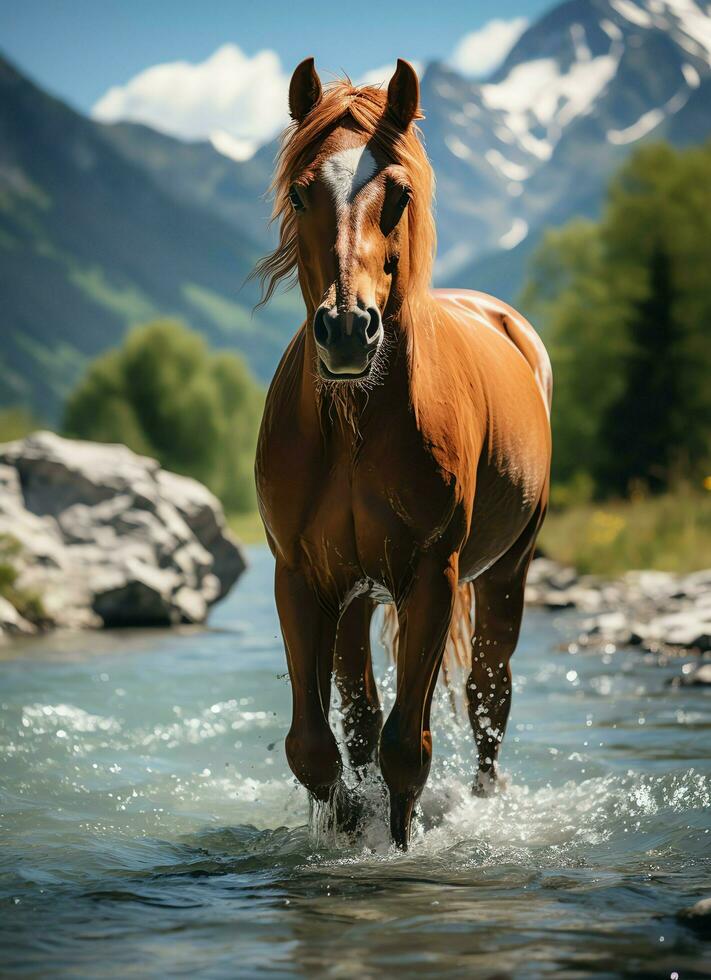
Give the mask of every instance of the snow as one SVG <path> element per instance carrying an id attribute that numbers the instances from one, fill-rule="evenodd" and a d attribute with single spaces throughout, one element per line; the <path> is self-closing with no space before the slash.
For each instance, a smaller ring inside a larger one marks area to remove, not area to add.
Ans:
<path id="1" fill-rule="evenodd" d="M 663 105 L 650 110 L 644 114 L 632 125 L 622 130 L 610 130 L 607 134 L 607 141 L 617 145 L 630 143 L 642 138 L 658 126 L 666 117 L 676 114 L 687 102 L 693 89 L 699 85 L 700 81 L 698 73 L 692 66 L 684 64 L 682 70 L 687 85 L 681 88 Z"/>
<path id="2" fill-rule="evenodd" d="M 527 132 L 518 132 L 518 141 L 522 148 L 543 161 L 550 159 L 553 151 L 553 147 L 552 143 L 546 140 L 540 139 Z"/>
<path id="3" fill-rule="evenodd" d="M 678 112 L 687 102 L 690 94 L 690 90 L 686 88 L 682 88 L 668 101 L 664 107 L 665 115 L 672 115 Z"/>
<path id="4" fill-rule="evenodd" d="M 601 27 L 610 38 L 614 41 L 618 41 L 622 39 L 623 35 L 619 27 L 614 23 L 604 18 L 600 23 Z"/>
<path id="5" fill-rule="evenodd" d="M 609 0 L 609 16 L 600 18 L 599 25 L 610 39 L 609 52 L 593 56 L 584 21 L 570 24 L 570 37 L 575 57 L 571 66 L 562 68 L 557 58 L 540 58 L 517 64 L 500 82 L 483 84 L 480 90 L 482 107 L 499 113 L 493 131 L 500 146 L 485 153 L 488 163 L 515 185 L 519 185 L 536 169 L 537 161 L 549 160 L 564 130 L 576 119 L 591 112 L 608 85 L 615 77 L 626 44 L 638 43 L 647 30 L 665 30 L 690 55 L 682 66 L 684 85 L 668 103 L 645 112 L 630 126 L 608 132 L 607 137 L 611 143 L 623 144 L 634 142 L 656 128 L 664 118 L 681 107 L 705 73 L 693 56 L 706 58 L 711 66 L 711 11 L 695 0 Z M 464 141 L 451 135 L 447 140 L 448 149 L 462 160 L 472 160 L 473 152 Z M 478 101 L 463 105 L 455 121 L 459 126 L 472 127 L 471 118 L 481 112 Z M 446 82 L 439 89 L 450 88 Z"/>
<path id="6" fill-rule="evenodd" d="M 527 116 L 533 116 L 534 120 L 546 127 L 553 125 L 565 126 L 574 118 L 586 112 L 603 89 L 614 76 L 618 65 L 618 58 L 612 55 L 603 55 L 587 61 L 574 62 L 568 73 L 561 74 L 555 59 L 540 59 L 517 65 L 501 83 L 484 86 L 482 90 L 483 100 L 490 107 L 506 112 L 508 125 L 516 133 L 530 131 Z"/>
<path id="7" fill-rule="evenodd" d="M 686 81 L 690 88 L 698 88 L 700 81 L 700 77 L 698 72 L 691 64 L 682 64 L 682 72 Z"/>
<path id="8" fill-rule="evenodd" d="M 673 15 L 677 22 L 677 26 L 690 38 L 700 45 L 711 64 L 711 16 L 692 0 L 665 0 L 665 5 L 668 11 Z"/>
<path id="9" fill-rule="evenodd" d="M 506 126 L 494 126 L 494 133 L 498 139 L 502 142 L 510 145 L 516 142 L 514 135 Z"/>
<path id="10" fill-rule="evenodd" d="M 523 218 L 515 218 L 511 227 L 499 240 L 499 244 L 501 248 L 508 250 L 513 248 L 521 242 L 525 238 L 528 233 L 528 224 Z"/>
<path id="11" fill-rule="evenodd" d="M 607 134 L 607 138 L 609 142 L 617 145 L 627 144 L 636 141 L 649 133 L 663 121 L 665 114 L 662 109 L 655 108 L 642 115 L 634 124 L 622 130 L 610 130 Z"/>
<path id="12" fill-rule="evenodd" d="M 488 107 L 501 109 L 512 115 L 524 113 L 536 105 L 538 94 L 545 91 L 548 86 L 554 84 L 559 74 L 555 59 L 537 59 L 517 65 L 509 73 L 507 77 L 497 84 L 484 85 L 482 89 L 483 98 Z"/>
<path id="13" fill-rule="evenodd" d="M 492 167 L 510 180 L 515 181 L 521 181 L 526 180 L 530 173 L 529 169 L 506 158 L 497 149 L 490 149 L 485 153 L 485 158 Z"/>
<path id="14" fill-rule="evenodd" d="M 445 144 L 452 154 L 460 159 L 467 160 L 472 158 L 473 154 L 469 147 L 461 140 L 457 136 L 449 136 L 445 137 Z"/>
<path id="15" fill-rule="evenodd" d="M 630 0 L 610 0 L 611 6 L 628 21 L 637 25 L 650 28 L 654 26 L 653 20 L 649 14 Z"/>
<path id="16" fill-rule="evenodd" d="M 556 117 L 557 124 L 564 127 L 574 118 L 587 112 L 597 97 L 616 73 L 618 65 L 618 58 L 611 55 L 604 55 L 587 62 L 574 64 L 565 79 L 565 84 L 561 84 L 561 95 L 568 100 Z"/>
<path id="17" fill-rule="evenodd" d="M 589 61 L 593 58 L 587 43 L 587 39 L 584 27 L 580 24 L 573 24 L 570 28 L 571 37 L 573 42 L 576 58 L 580 61 Z"/>

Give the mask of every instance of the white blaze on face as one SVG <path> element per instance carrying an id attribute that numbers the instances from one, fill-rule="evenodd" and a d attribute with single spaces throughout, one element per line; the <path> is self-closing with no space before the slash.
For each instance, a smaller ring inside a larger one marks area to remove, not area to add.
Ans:
<path id="1" fill-rule="evenodd" d="M 362 188 L 375 174 L 377 169 L 376 162 L 367 145 L 342 150 L 334 154 L 325 160 L 322 166 L 322 174 L 325 182 L 329 187 L 333 195 L 337 210 L 341 209 L 352 202 L 357 194 Z"/>

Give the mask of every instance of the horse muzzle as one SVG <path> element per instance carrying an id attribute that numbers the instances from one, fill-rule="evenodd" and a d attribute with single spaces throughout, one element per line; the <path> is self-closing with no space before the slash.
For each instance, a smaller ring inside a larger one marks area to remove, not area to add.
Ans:
<path id="1" fill-rule="evenodd" d="M 332 381 L 347 381 L 365 377 L 369 374 L 374 359 L 383 338 L 382 316 L 376 307 L 363 308 L 357 306 L 341 314 L 337 308 L 323 305 L 317 310 L 313 322 L 313 329 L 318 355 L 318 370 L 324 379 Z"/>

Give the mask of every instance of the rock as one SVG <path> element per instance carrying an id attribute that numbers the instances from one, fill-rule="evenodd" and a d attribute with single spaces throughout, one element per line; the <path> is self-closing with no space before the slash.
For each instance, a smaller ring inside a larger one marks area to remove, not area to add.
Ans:
<path id="1" fill-rule="evenodd" d="M 685 664 L 682 670 L 682 674 L 680 680 L 681 686 L 692 686 L 707 687 L 711 686 L 711 662 L 696 666 L 692 664 Z M 711 898 L 707 901 L 711 902 Z"/>
<path id="2" fill-rule="evenodd" d="M 204 621 L 209 607 L 228 592 L 246 566 L 242 551 L 227 529 L 218 499 L 195 480 L 164 471 L 156 461 L 136 454 L 125 447 L 69 440 L 41 431 L 21 441 L 0 445 L 0 534 L 10 535 L 20 543 L 18 588 L 30 589 L 41 596 L 48 620 L 54 625 L 76 627 L 163 624 Z"/>
<path id="3" fill-rule="evenodd" d="M 551 589 L 566 590 L 578 581 L 578 574 L 574 569 L 544 557 L 533 559 L 529 569 L 528 582 L 533 586 L 541 585 Z"/>
<path id="4" fill-rule="evenodd" d="M 636 627 L 640 633 L 644 645 L 651 648 L 661 645 L 697 649 L 702 652 L 711 651 L 711 608 L 707 607 L 705 612 L 692 608 L 682 610 L 678 612 L 656 617 L 644 624 L 640 624 Z"/>
<path id="5" fill-rule="evenodd" d="M 633 630 L 625 613 L 620 611 L 601 614 L 586 620 L 581 625 L 581 639 L 588 643 L 593 642 L 603 644 L 612 643 L 617 646 L 634 644 L 635 636 Z"/>
<path id="6" fill-rule="evenodd" d="M 706 936 L 711 936 L 711 897 L 701 900 L 697 902 L 692 906 L 680 910 L 677 914 L 677 918 L 697 931 Z"/>
<path id="7" fill-rule="evenodd" d="M 8 600 L 0 595 L 0 638 L 21 636 L 24 635 L 31 635 L 36 632 L 36 627 L 25 619 L 20 614 Z"/>
<path id="8" fill-rule="evenodd" d="M 575 602 L 573 598 L 567 590 L 562 590 L 550 589 L 545 591 L 542 597 L 542 604 L 548 609 L 553 611 L 575 607 Z"/>
<path id="9" fill-rule="evenodd" d="M 526 603 L 555 610 L 572 608 L 593 615 L 581 623 L 580 643 L 587 644 L 639 645 L 654 653 L 696 650 L 702 653 L 711 651 L 711 568 L 683 576 L 657 571 L 630 571 L 617 580 L 607 581 L 588 575 L 578 577 L 574 571 L 547 558 L 537 558 L 532 562 L 526 589 Z"/>
<path id="10" fill-rule="evenodd" d="M 706 569 L 684 576 L 681 580 L 679 586 L 680 590 L 685 596 L 706 599 L 711 595 L 711 569 Z"/>

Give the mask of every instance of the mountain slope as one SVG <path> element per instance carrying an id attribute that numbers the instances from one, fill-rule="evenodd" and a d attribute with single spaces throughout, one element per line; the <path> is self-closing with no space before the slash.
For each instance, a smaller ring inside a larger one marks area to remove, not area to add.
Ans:
<path id="1" fill-rule="evenodd" d="M 452 91 L 451 73 L 432 68 L 426 85 L 441 97 L 433 102 L 437 119 L 428 119 L 438 136 L 439 151 L 435 154 L 440 184 L 464 202 L 463 211 L 490 209 L 484 232 L 475 222 L 467 238 L 460 222 L 449 231 L 449 214 L 457 208 L 449 199 L 441 212 L 439 276 L 466 285 L 490 286 L 502 282 L 502 274 L 491 275 L 492 265 L 507 264 L 505 252 L 529 236 L 535 238 L 546 224 L 560 224 L 574 214 L 597 215 L 608 179 L 637 143 L 666 137 L 679 145 L 704 140 L 711 132 L 711 104 L 701 97 L 711 73 L 711 16 L 694 0 L 570 0 L 546 14 L 522 35 L 500 68 L 486 83 L 466 83 L 466 93 Z M 461 117 L 462 97 L 465 115 L 469 105 L 472 120 L 467 127 Z M 509 276 L 513 293 L 521 282 L 519 272 Z M 499 208 L 495 216 L 488 198 L 493 196 Z M 454 188 L 450 177 L 461 174 Z"/>
<path id="2" fill-rule="evenodd" d="M 136 124 L 103 125 L 86 119 L 44 93 L 0 59 L 0 288 L 4 302 L 0 322 L 0 403 L 25 402 L 52 420 L 87 358 L 119 342 L 128 325 L 159 315 L 178 315 L 205 334 L 211 343 L 241 349 L 261 378 L 269 378 L 287 338 L 299 322 L 302 307 L 298 291 L 278 298 L 253 317 L 250 311 L 258 295 L 255 283 L 239 288 L 255 260 L 274 242 L 264 193 L 270 181 L 276 144 L 265 145 L 251 160 L 235 163 L 206 143 L 187 144 Z M 546 227 L 563 223 L 575 215 L 597 217 L 610 176 L 639 142 L 666 138 L 679 147 L 700 142 L 711 136 L 711 16 L 698 0 L 566 0 L 524 31 L 499 69 L 483 82 L 467 80 L 439 62 L 428 65 L 422 77 L 423 129 L 437 179 L 438 282 L 487 290 L 513 301 L 522 286 L 526 261 Z"/>
<path id="3" fill-rule="evenodd" d="M 119 342 L 127 326 L 157 315 L 178 315 L 205 333 L 213 344 L 239 347 L 262 378 L 268 377 L 288 332 L 298 323 L 298 312 L 286 317 L 283 305 L 254 319 L 250 310 L 257 296 L 254 284 L 239 292 L 239 287 L 263 248 L 263 242 L 211 210 L 171 193 L 111 145 L 102 128 L 41 91 L 6 62 L 0 62 L 0 288 L 3 298 L 0 359 L 0 402 L 26 402 L 52 420 L 87 358 Z"/>
<path id="4" fill-rule="evenodd" d="M 144 125 L 132 123 L 117 123 L 101 125 L 104 137 L 123 157 L 153 177 L 163 189 L 182 202 L 188 202 L 229 223 L 242 235 L 246 236 L 262 250 L 268 249 L 274 242 L 269 226 L 271 208 L 267 194 L 278 143 L 273 141 L 260 148 L 250 160 L 237 162 L 219 153 L 210 142 L 186 143 L 160 133 Z"/>

